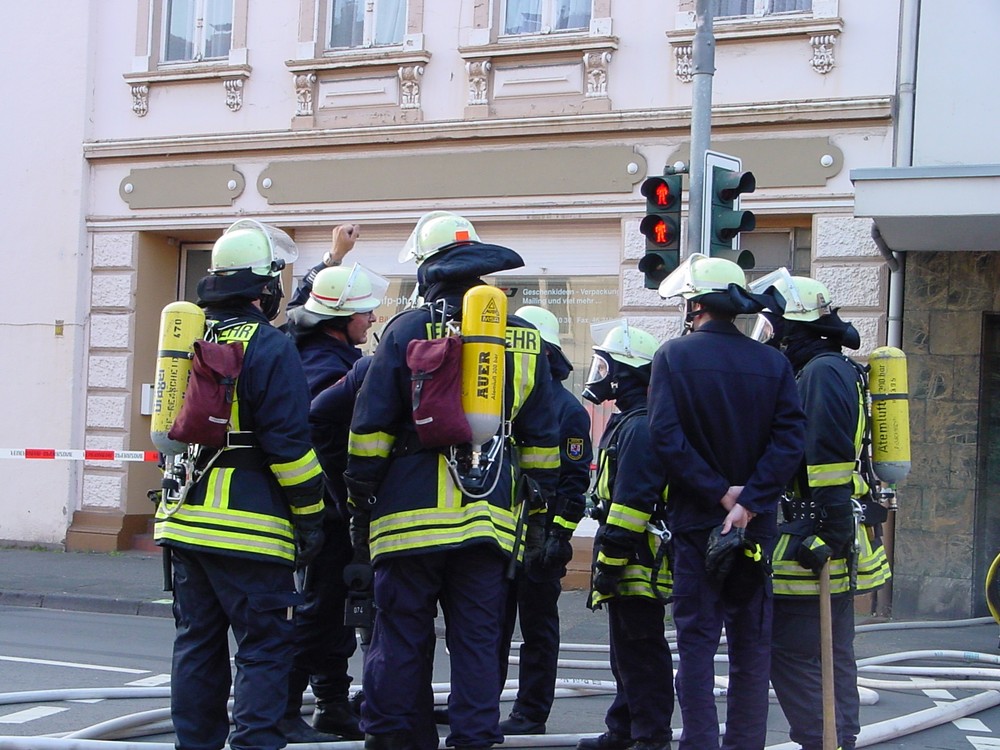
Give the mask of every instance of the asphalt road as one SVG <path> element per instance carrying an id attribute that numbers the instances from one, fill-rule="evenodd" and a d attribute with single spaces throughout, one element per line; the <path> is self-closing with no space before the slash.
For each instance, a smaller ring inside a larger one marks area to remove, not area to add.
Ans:
<path id="1" fill-rule="evenodd" d="M 91 688 L 102 694 L 111 688 L 147 686 L 164 695 L 169 679 L 170 652 L 173 628 L 168 618 L 0 606 L 0 711 L 0 749 L 32 747 L 30 737 L 41 747 L 43 736 L 56 736 L 136 712 L 167 708 L 169 700 L 164 696 L 122 700 L 99 697 L 72 702 L 51 696 L 16 704 L 4 697 L 19 691 Z M 954 649 L 997 656 L 997 625 L 979 624 L 970 627 L 877 631 L 857 635 L 858 657 L 919 649 Z M 870 746 L 878 750 L 924 748 L 955 750 L 1000 748 L 1000 707 L 993 707 L 969 718 Z M 931 688 L 903 691 L 879 689 L 877 704 L 862 707 L 862 723 L 866 726 L 979 694 L 979 690 Z M 606 696 L 558 698 L 548 725 L 548 735 L 602 732 L 604 712 L 611 699 Z M 582 593 L 567 592 L 562 627 L 564 643 L 601 643 L 607 638 L 604 613 L 591 613 L 582 606 Z M 769 718 L 768 747 L 778 747 L 787 741 L 787 727 L 777 705 L 772 702 Z M 609 672 L 595 669 L 561 669 L 560 677 L 597 680 L 610 680 Z M 448 680 L 447 654 L 442 640 L 436 654 L 435 681 Z M 159 727 L 159 733 L 136 739 L 143 742 L 173 743 L 166 727 Z M 604 654 L 566 652 L 563 658 L 605 660 Z M 871 675 L 880 679 L 909 680 L 908 676 Z M 360 676 L 360 658 L 355 656 L 354 675 Z M 955 666 L 956 662 L 939 660 L 932 663 Z M 680 726 L 679 712 L 675 711 L 673 725 Z M 509 710 L 509 702 L 501 706 L 504 717 Z"/>

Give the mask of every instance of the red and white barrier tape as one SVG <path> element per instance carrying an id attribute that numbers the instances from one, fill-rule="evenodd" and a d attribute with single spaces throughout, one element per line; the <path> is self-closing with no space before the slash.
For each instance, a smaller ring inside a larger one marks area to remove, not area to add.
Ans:
<path id="1" fill-rule="evenodd" d="M 160 454 L 156 451 L 122 451 L 89 449 L 85 450 L 29 448 L 17 449 L 0 449 L 0 459 L 49 460 L 119 461 L 132 462 L 159 462 Z"/>

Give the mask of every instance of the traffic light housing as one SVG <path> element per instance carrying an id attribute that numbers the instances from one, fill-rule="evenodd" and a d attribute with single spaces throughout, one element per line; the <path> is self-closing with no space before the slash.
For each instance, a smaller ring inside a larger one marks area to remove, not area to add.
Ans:
<path id="1" fill-rule="evenodd" d="M 646 215 L 640 223 L 639 230 L 645 237 L 645 254 L 637 266 L 644 275 L 644 288 L 657 289 L 663 279 L 679 266 L 680 258 L 681 210 L 682 202 L 682 174 L 647 177 L 639 190 L 646 199 Z"/>
<path id="2" fill-rule="evenodd" d="M 753 172 L 734 170 L 711 163 L 705 171 L 705 204 L 710 207 L 708 226 L 702 228 L 707 237 L 702 246 L 710 257 L 721 257 L 735 262 L 745 270 L 752 269 L 756 263 L 753 254 L 739 248 L 739 233 L 755 230 L 756 220 L 752 212 L 740 209 L 740 195 L 755 192 L 756 182 Z"/>

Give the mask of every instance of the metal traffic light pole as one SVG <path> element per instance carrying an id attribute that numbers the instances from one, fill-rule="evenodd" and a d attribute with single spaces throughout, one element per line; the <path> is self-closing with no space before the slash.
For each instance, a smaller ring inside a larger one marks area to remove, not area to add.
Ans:
<path id="1" fill-rule="evenodd" d="M 702 219 L 703 212 L 705 169 L 705 154 L 710 148 L 711 134 L 712 81 L 714 75 L 715 43 L 712 12 L 709 0 L 696 0 L 695 33 L 692 46 L 693 78 L 693 89 L 691 123 L 691 146 L 690 151 L 687 255 L 700 251 L 703 230 Z"/>

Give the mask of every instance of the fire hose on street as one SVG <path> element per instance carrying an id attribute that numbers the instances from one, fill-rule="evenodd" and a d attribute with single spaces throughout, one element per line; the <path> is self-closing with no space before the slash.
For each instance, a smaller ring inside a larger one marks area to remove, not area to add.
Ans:
<path id="1" fill-rule="evenodd" d="M 971 696 L 862 727 L 856 747 L 868 747 L 954 721 L 1000 705 L 1000 655 L 935 649 L 897 652 L 858 660 L 858 684 L 863 706 L 879 702 L 878 691 L 915 691 L 953 689 L 980 691 Z M 173 743 L 134 741 L 138 738 L 171 733 L 169 707 L 123 715 L 112 720 L 85 727 L 64 736 L 0 736 L 0 750 L 172 750 Z M 169 700 L 169 687 L 121 687 L 49 690 L 0 693 L 0 706 L 53 701 L 148 698 Z M 610 671 L 610 663 L 596 656 L 608 653 L 608 645 L 566 643 L 561 646 L 560 670 Z M 615 693 L 615 681 L 560 677 L 556 684 L 556 697 L 562 699 Z M 577 740 L 594 734 L 548 734 L 507 736 L 504 747 L 575 747 Z M 991 617 L 957 621 L 882 623 L 857 626 L 857 633 L 875 630 L 971 626 L 993 621 Z M 338 742 L 289 745 L 314 750 L 363 750 L 363 741 L 342 741 Z M 451 684 L 443 682 L 433 684 L 436 704 L 445 705 Z M 507 682 L 500 700 L 512 700 L 516 693 L 516 679 Z M 728 681 L 725 675 L 718 676 L 715 696 L 724 698 Z M 794 750 L 795 742 L 768 746 L 767 750 Z M 876 678 L 871 675 L 901 675 L 903 679 Z M 716 663 L 727 664 L 725 653 L 717 654 Z M 310 707 L 314 699 L 308 691 L 303 704 Z M 940 666 L 939 662 L 956 662 L 967 666 Z M 675 728 L 673 740 L 678 741 L 681 731 Z M 513 655 L 511 665 L 518 665 L 519 659 Z M 933 661 L 934 665 L 914 664 L 923 661 Z M 588 658 L 571 658 L 576 653 Z"/>

